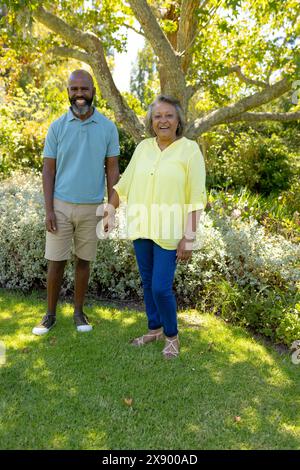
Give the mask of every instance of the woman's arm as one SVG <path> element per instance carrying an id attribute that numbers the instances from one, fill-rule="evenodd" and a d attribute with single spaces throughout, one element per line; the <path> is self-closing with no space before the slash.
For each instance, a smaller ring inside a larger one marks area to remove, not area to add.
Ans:
<path id="1" fill-rule="evenodd" d="M 189 213 L 188 215 L 186 227 L 183 237 L 179 243 L 177 249 L 177 260 L 187 260 L 191 257 L 193 249 L 193 243 L 196 237 L 196 233 L 199 222 L 201 216 L 202 210 L 197 210 Z"/>
<path id="2" fill-rule="evenodd" d="M 105 164 L 105 168 L 107 183 L 107 188 L 108 200 L 109 200 L 113 191 L 113 187 L 118 181 L 120 176 L 119 171 L 119 162 L 118 164 L 119 157 L 112 156 L 114 157 L 106 157 Z"/>
<path id="3" fill-rule="evenodd" d="M 177 247 L 177 260 L 187 260 L 191 257 L 193 249 L 193 242 L 196 237 L 196 232 L 201 215 L 206 205 L 207 200 L 205 186 L 205 165 L 203 157 L 198 145 L 195 142 L 194 146 L 194 150 L 191 154 L 188 166 L 187 181 L 186 191 L 187 195 L 186 199 L 189 209 L 184 235 Z"/>

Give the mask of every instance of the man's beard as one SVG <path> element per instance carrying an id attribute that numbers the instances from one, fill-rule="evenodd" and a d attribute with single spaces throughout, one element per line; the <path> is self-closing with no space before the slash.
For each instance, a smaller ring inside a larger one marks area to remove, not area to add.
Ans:
<path id="1" fill-rule="evenodd" d="M 89 99 L 83 98 L 76 97 L 78 98 L 69 98 L 72 110 L 76 115 L 82 116 L 88 113 L 90 110 L 92 106 L 93 98 Z M 75 102 L 80 99 L 85 101 L 85 104 L 83 105 L 79 105 Z"/>

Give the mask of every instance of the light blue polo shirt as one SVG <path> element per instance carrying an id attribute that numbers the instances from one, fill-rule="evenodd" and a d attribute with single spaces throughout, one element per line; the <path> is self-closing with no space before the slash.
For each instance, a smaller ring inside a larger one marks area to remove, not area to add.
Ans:
<path id="1" fill-rule="evenodd" d="M 56 174 L 54 192 L 54 198 L 73 203 L 98 203 L 103 200 L 105 188 L 105 157 L 119 156 L 119 141 L 117 128 L 114 123 L 94 109 L 93 115 L 86 120 L 82 121 L 74 115 L 70 108 L 68 112 L 52 123 L 49 128 L 46 139 L 43 154 L 44 158 L 56 158 Z"/>

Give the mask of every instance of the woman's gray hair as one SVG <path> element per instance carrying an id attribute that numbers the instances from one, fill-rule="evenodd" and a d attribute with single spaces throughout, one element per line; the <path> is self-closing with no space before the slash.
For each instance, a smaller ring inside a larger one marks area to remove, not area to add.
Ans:
<path id="1" fill-rule="evenodd" d="M 183 134 L 185 125 L 184 114 L 180 102 L 176 99 L 170 96 L 164 95 L 159 95 L 149 106 L 146 116 L 145 120 L 145 124 L 146 132 L 152 136 L 156 136 L 156 135 L 153 129 L 152 122 L 152 115 L 154 106 L 158 103 L 164 102 L 173 105 L 176 110 L 179 123 L 176 131 L 176 135 L 180 138 Z"/>

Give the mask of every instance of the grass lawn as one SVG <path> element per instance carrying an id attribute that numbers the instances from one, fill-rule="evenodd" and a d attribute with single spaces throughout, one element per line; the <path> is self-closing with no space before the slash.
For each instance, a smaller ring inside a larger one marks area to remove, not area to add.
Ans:
<path id="1" fill-rule="evenodd" d="M 47 335 L 38 338 L 31 334 L 31 329 L 43 317 L 45 306 L 42 292 L 23 296 L 0 289 L 0 339 L 6 348 L 6 364 L 0 367 L 0 449 L 261 449 L 300 449 L 300 365 L 293 365 L 288 354 L 281 354 L 255 339 L 240 327 L 234 327 L 212 316 L 189 310 L 180 312 L 179 317 L 181 345 L 181 357 L 171 361 L 164 360 L 161 353 L 163 343 L 157 342 L 142 348 L 135 348 L 128 344 L 128 340 L 143 333 L 146 325 L 144 312 L 104 306 L 96 302 L 90 303 L 86 311 L 95 328 L 91 333 L 77 333 L 72 322 L 72 305 L 65 303 L 59 305 L 57 326 Z"/>

